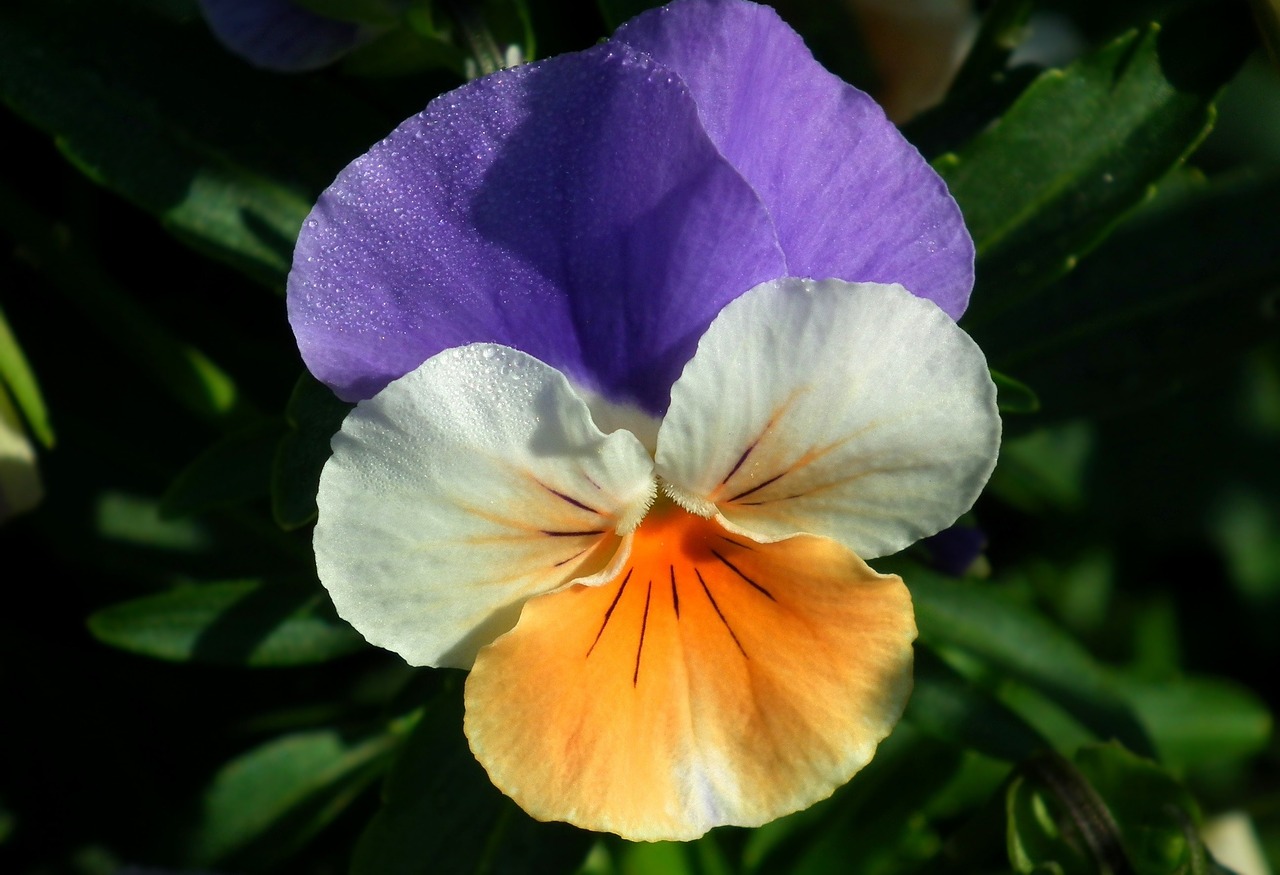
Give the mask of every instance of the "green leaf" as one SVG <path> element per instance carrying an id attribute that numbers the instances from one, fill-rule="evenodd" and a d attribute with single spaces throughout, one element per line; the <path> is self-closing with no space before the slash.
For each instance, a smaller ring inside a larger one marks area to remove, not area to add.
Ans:
<path id="1" fill-rule="evenodd" d="M 1083 746 L 1070 762 L 1057 755 L 1040 755 L 1025 763 L 1010 782 L 1006 794 L 1009 857 L 1017 872 L 1051 871 L 1083 875 L 1098 872 L 1114 875 L 1167 875 L 1173 873 L 1195 874 L 1226 871 L 1212 861 L 1197 830 L 1198 808 L 1188 791 L 1156 763 L 1131 753 L 1116 743 Z"/>
<path id="2" fill-rule="evenodd" d="M 281 282 L 289 267 L 293 241 L 316 195 L 344 165 L 390 129 L 394 121 L 374 114 L 366 105 L 311 78 L 273 76 L 253 70 L 215 44 L 205 28 L 162 18 L 124 2 L 82 3 L 71 0 L 9 0 L 0 6 L 0 98 L 28 121 L 49 133 L 66 156 L 91 177 L 162 219 L 179 237 L 273 285 Z"/>
<path id="3" fill-rule="evenodd" d="M 880 746 L 874 759 L 829 799 L 809 809 L 781 819 L 747 835 L 744 853 L 745 869 L 757 875 L 825 875 L 832 872 L 860 873 L 910 870 L 909 862 L 921 862 L 937 850 L 937 837 L 925 820 L 930 803 L 957 773 L 963 755 L 955 746 L 940 742 L 914 731 L 912 726 L 900 724 Z"/>
<path id="4" fill-rule="evenodd" d="M 1211 513 L 1209 525 L 1213 538 L 1226 561 L 1236 588 L 1257 618 L 1265 621 L 1269 610 L 1280 609 L 1280 491 L 1266 477 L 1259 477 L 1251 471 L 1250 483 L 1221 489 Z M 1262 455 L 1271 452 L 1273 439 L 1260 442 Z M 1253 468 L 1249 456 L 1241 455 L 1241 460 L 1248 470 Z M 1253 372 L 1266 377 L 1272 377 L 1260 367 Z M 1276 402 L 1280 402 L 1280 384 L 1274 390 Z M 1280 434 L 1280 427 L 1273 426 L 1275 434 Z M 1279 367 L 1273 378 L 1280 378 Z"/>
<path id="5" fill-rule="evenodd" d="M 1040 402 L 1034 391 L 1023 383 L 993 369 L 990 374 L 996 386 L 998 394 L 998 408 L 1001 413 L 1023 414 L 1036 412 L 1040 407 Z"/>
<path id="6" fill-rule="evenodd" d="M 536 51 L 535 36 L 526 0 L 481 0 L 476 3 L 451 3 L 446 6 L 453 25 L 452 31 L 455 41 L 464 48 L 463 74 L 470 79 L 490 74 L 509 66 L 533 59 Z M 432 34 L 431 21 L 420 23 L 414 18 L 415 29 L 426 37 Z"/>
<path id="7" fill-rule="evenodd" d="M 1227 680 L 1203 677 L 1190 677 L 1152 681 L 1125 681 L 1126 694 L 1150 732 L 1164 763 L 1182 767 L 1216 763 L 1253 756 L 1265 750 L 1272 734 L 1272 717 L 1264 702 L 1247 689 Z"/>
<path id="8" fill-rule="evenodd" d="M 179 474 L 161 500 L 161 513 L 166 516 L 179 516 L 195 514 L 220 506 L 239 504 L 269 496 L 273 461 L 285 428 L 283 421 L 274 418 L 260 421 L 239 430 L 214 444 Z"/>
<path id="9" fill-rule="evenodd" d="M 982 88 L 1003 71 L 1012 53 L 1026 36 L 1027 24 L 1034 4 L 1033 0 L 996 0 L 985 12 L 978 32 L 961 67 L 956 74 L 951 87 L 952 94 Z"/>
<path id="10" fill-rule="evenodd" d="M 289 856 L 343 811 L 385 769 L 398 739 L 391 732 L 351 738 L 335 730 L 328 729 L 289 735 L 271 741 L 235 759 L 220 770 L 205 795 L 203 814 L 191 845 L 191 862 L 196 866 L 227 865 L 264 870 Z"/>
<path id="11" fill-rule="evenodd" d="M 297 383 L 287 406 L 286 415 L 290 431 L 281 439 L 273 468 L 271 489 L 274 515 L 278 524 L 287 530 L 300 528 L 315 519 L 317 513 L 316 498 L 321 471 L 331 454 L 330 441 L 353 406 L 337 398 L 330 389 L 304 372 Z"/>
<path id="12" fill-rule="evenodd" d="M 26 430 L 4 384 L 0 381 L 0 525 L 12 517 L 26 512 L 34 508 L 42 501 L 44 494 L 43 483 L 39 473 L 37 456 L 26 434 Z"/>
<path id="13" fill-rule="evenodd" d="M 1106 803 L 1077 766 L 1058 754 L 1044 753 L 1024 763 L 1009 784 L 1006 801 L 1009 854 L 1018 872 L 1032 873 L 1046 871 L 1075 875 L 1089 875 L 1096 872 L 1106 875 L 1134 875 L 1119 827 Z"/>
<path id="14" fill-rule="evenodd" d="M 1118 738 L 1132 749 L 1149 752 L 1153 746 L 1127 702 L 1121 696 L 1113 679 L 1076 641 L 1042 615 L 1006 597 L 989 584 L 951 579 L 907 560 L 877 563 L 900 574 L 912 592 L 921 642 L 936 650 L 958 649 L 1014 679 L 1026 683 L 1066 709 L 1075 718 L 1102 739 Z"/>
<path id="15" fill-rule="evenodd" d="M 1199 844 L 1193 825 L 1198 816 L 1198 807 L 1188 791 L 1156 763 L 1138 756 L 1115 744 L 1089 746 L 1080 750 L 1074 759 L 1080 771 L 1104 800 L 1119 829 L 1124 847 L 1136 875 L 1161 875 L 1178 871 L 1188 864 L 1193 844 Z"/>
<path id="16" fill-rule="evenodd" d="M 180 404 L 204 419 L 219 422 L 241 414 L 243 405 L 234 380 L 202 351 L 178 338 L 104 272 L 94 251 L 87 245 L 84 236 L 58 228 L 37 209 L 18 196 L 10 187 L 0 182 L 0 227 L 18 241 L 43 275 L 93 322 L 102 335 L 135 361 Z M 0 23 L 7 8 L 0 6 Z M 6 37 L 0 26 L 0 44 Z M 0 69 L 6 60 L 0 56 Z"/>
<path id="17" fill-rule="evenodd" d="M 1280 238 L 1280 216 L 1274 208 L 1280 196 L 1280 173 L 1260 178 L 1249 176 L 1207 181 L 1189 176 L 1122 226 L 1078 268 L 1034 302 L 1011 309 L 982 328 L 984 350 L 999 367 L 1012 369 L 1035 386 L 1043 403 L 1042 415 L 1057 418 L 1124 411 L 1168 396 L 1185 383 L 1212 378 L 1252 345 L 1280 334 L 1276 289 L 1280 282 L 1280 250 L 1255 241 Z"/>
<path id="18" fill-rule="evenodd" d="M 506 875 L 569 873 L 578 868 L 592 840 L 591 835 L 561 823 L 541 823 L 533 820 L 494 787 L 471 753 L 462 730 L 463 713 L 460 678 L 449 676 L 442 690 L 432 700 L 388 773 L 384 793 L 384 804 L 356 845 L 351 875 L 473 875 L 485 872 L 500 872 Z"/>
<path id="19" fill-rule="evenodd" d="M 1010 862 L 1015 872 L 1025 875 L 1036 873 L 1053 873 L 1057 875 L 1093 875 L 1096 871 L 1095 865 L 1082 850 L 1073 843 L 1065 840 L 1042 791 L 1022 774 L 1012 778 L 1006 790 L 1007 846 Z"/>
<path id="20" fill-rule="evenodd" d="M 301 665 L 328 661 L 364 648 L 363 638 L 335 616 L 327 596 L 320 590 L 256 581 L 231 581 L 177 587 L 170 591 L 117 604 L 94 613 L 88 620 L 89 629 L 99 640 L 125 650 L 165 660 L 258 667 Z"/>
<path id="21" fill-rule="evenodd" d="M 699 839 L 689 842 L 633 842 L 618 841 L 613 843 L 614 850 L 612 871 L 620 875 L 732 875 L 736 870 L 729 861 L 719 841 L 720 832 L 714 831 Z"/>
<path id="22" fill-rule="evenodd" d="M 7 388 L 27 424 L 40 443 L 47 448 L 52 448 L 55 439 L 48 412 L 35 377 L 4 315 L 0 309 L 0 385 Z"/>
<path id="23" fill-rule="evenodd" d="M 699 875 L 693 861 L 689 844 L 676 842 L 654 842 L 650 843 L 623 843 L 616 854 L 616 862 L 613 870 L 621 875 Z"/>
<path id="24" fill-rule="evenodd" d="M 1250 0 L 1262 39 L 1273 64 L 1280 65 L 1280 4 L 1273 0 Z"/>
<path id="25" fill-rule="evenodd" d="M 987 488 L 989 492 L 1028 514 L 1074 511 L 1084 505 L 1087 464 L 1094 450 L 1095 436 L 1090 423 L 1076 422 L 1038 430 L 1006 440 L 1002 444 L 996 469 Z"/>
<path id="26" fill-rule="evenodd" d="M 465 76 L 466 53 L 451 42 L 446 34 L 439 34 L 434 31 L 432 23 L 428 17 L 420 26 L 395 28 L 357 47 L 342 58 L 341 67 L 344 73 L 371 78 L 403 76 L 426 70 L 442 68 L 457 76 L 460 83 Z M 408 12 L 409 21 L 416 23 L 424 18 L 416 7 Z"/>
<path id="27" fill-rule="evenodd" d="M 973 332 L 1010 305 L 1032 296 L 1053 279 L 1069 271 L 1132 208 L 1150 195 L 1151 186 L 1185 158 L 1211 128 L 1213 97 L 1243 61 L 1250 45 L 1245 21 L 1209 3 L 1165 23 L 1129 33 L 1062 70 L 1048 70 L 1027 88 L 1003 117 L 956 153 L 935 162 L 959 203 L 977 248 L 979 281 L 965 325 Z"/>
<path id="28" fill-rule="evenodd" d="M 106 490 L 98 494 L 94 511 L 94 528 L 104 540 L 173 553 L 207 554 L 215 548 L 216 540 L 212 532 L 198 521 L 166 519 L 161 515 L 158 502 L 151 498 L 110 490 Z"/>
<path id="29" fill-rule="evenodd" d="M 1020 761 L 1049 746 L 1048 742 L 1029 724 L 997 699 L 967 679 L 925 648 L 917 648 L 915 664 L 915 686 L 903 718 L 917 728 L 937 738 L 999 759 Z"/>

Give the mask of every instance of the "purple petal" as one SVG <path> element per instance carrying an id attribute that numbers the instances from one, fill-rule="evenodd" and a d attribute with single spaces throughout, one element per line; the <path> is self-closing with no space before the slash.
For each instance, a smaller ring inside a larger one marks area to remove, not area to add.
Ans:
<path id="1" fill-rule="evenodd" d="M 365 38 L 364 30 L 357 25 L 325 18 L 287 0 L 199 0 L 202 11 L 216 37 L 231 51 L 258 67 L 279 72 L 301 72 L 322 67 L 353 48 Z"/>
<path id="2" fill-rule="evenodd" d="M 347 401 L 367 397 L 442 349 L 480 340 L 510 345 L 529 353 L 616 401 L 632 400 L 655 414 L 666 410 L 670 388 L 706 327 L 725 303 L 785 269 L 770 220 L 757 196 L 707 139 L 688 91 L 676 77 L 624 46 L 607 45 L 500 73 L 441 96 L 342 172 L 317 203 L 300 236 L 289 281 L 289 314 L 307 367 Z"/>
<path id="3" fill-rule="evenodd" d="M 678 0 L 668 6 L 648 12 L 621 27 L 613 38 L 648 54 L 683 78 L 693 93 L 708 134 L 725 156 L 753 186 L 772 214 L 791 276 L 897 283 L 934 302 L 955 319 L 964 311 L 972 285 L 974 249 L 958 208 L 939 177 L 887 119 L 873 100 L 820 67 L 797 35 L 770 8 L 736 0 Z"/>

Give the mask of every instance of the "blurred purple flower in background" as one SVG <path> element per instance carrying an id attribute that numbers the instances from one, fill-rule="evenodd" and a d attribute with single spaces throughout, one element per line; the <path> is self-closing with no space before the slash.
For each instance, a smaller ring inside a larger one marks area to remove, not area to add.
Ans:
<path id="1" fill-rule="evenodd" d="M 307 367 L 346 400 L 364 399 L 442 349 L 481 340 L 514 346 L 562 370 L 589 389 L 657 414 L 666 408 L 668 391 L 707 325 L 726 303 L 764 280 L 792 276 L 901 284 L 956 318 L 964 311 L 972 283 L 973 250 L 958 209 L 941 181 L 871 99 L 824 70 L 771 9 L 740 2 L 682 3 L 639 17 L 601 46 L 480 79 L 435 100 L 340 174 L 315 207 L 301 234 L 289 283 L 289 314 Z"/>
<path id="2" fill-rule="evenodd" d="M 331 63 L 372 36 L 376 31 L 353 22 L 336 20 L 316 13 L 290 0 L 200 0 L 200 7 L 214 35 L 231 51 L 255 66 L 279 72 L 300 72 L 317 69 Z"/>

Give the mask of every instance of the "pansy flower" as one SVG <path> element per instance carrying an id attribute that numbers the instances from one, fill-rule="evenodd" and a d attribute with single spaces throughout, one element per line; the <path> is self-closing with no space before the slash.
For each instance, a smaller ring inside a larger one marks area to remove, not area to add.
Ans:
<path id="1" fill-rule="evenodd" d="M 973 248 L 945 186 L 870 99 L 825 72 L 773 10 L 738 0 L 682 0 L 634 19 L 596 48 L 492 75 L 438 98 L 342 172 L 305 222 L 289 283 L 289 315 L 308 369 L 356 407 L 342 426 L 321 479 L 314 544 L 319 575 L 341 614 L 370 641 L 417 665 L 465 667 L 466 736 L 494 783 L 532 815 L 643 840 L 689 839 L 719 824 L 758 825 L 824 798 L 862 767 L 899 718 L 910 690 L 914 617 L 905 585 L 865 564 L 948 526 L 975 501 L 993 466 L 1001 429 L 983 355 L 955 323 L 971 289 Z"/>

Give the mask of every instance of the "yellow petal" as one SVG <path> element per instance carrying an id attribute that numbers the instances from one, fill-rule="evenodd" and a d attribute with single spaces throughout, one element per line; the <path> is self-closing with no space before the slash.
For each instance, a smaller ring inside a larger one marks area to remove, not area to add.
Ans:
<path id="1" fill-rule="evenodd" d="M 682 840 L 697 837 L 716 825 L 759 825 L 823 799 L 866 764 L 900 716 L 910 689 L 914 619 L 908 592 L 899 577 L 879 575 L 835 541 L 804 535 L 765 545 L 728 532 L 720 524 L 666 504 L 654 509 L 634 534 L 630 559 L 612 580 L 600 586 L 575 586 L 528 601 L 516 627 L 480 652 L 466 686 L 466 730 L 473 750 L 496 785 L 536 818 L 568 822 L 635 840 Z"/>

